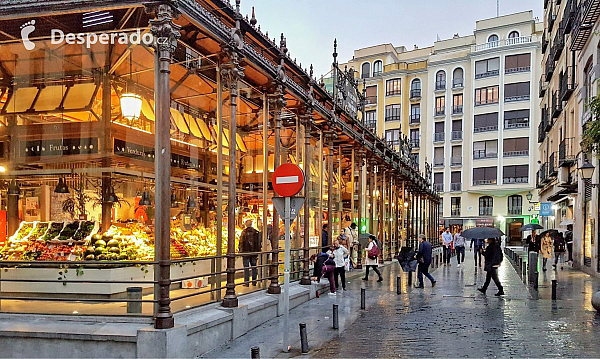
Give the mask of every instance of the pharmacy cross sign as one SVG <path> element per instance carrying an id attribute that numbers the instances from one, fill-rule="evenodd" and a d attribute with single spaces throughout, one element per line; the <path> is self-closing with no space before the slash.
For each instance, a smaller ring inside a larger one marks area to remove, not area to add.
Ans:
<path id="1" fill-rule="evenodd" d="M 279 166 L 274 172 L 272 182 L 273 190 L 279 195 L 283 197 L 291 197 L 298 193 L 304 187 L 304 173 L 298 166 L 290 163 L 286 163 Z"/>

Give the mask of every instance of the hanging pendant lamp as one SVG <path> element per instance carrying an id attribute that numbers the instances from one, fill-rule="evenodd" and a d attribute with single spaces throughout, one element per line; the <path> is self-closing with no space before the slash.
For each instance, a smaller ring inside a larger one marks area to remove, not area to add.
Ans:
<path id="1" fill-rule="evenodd" d="M 53 192 L 58 193 L 65 194 L 69 193 L 69 190 L 64 179 L 64 178 L 60 177 L 57 185 Z"/>
<path id="2" fill-rule="evenodd" d="M 150 198 L 149 192 L 145 191 L 144 191 L 141 196 L 139 203 L 140 206 L 151 206 L 152 204 Z"/>
<path id="3" fill-rule="evenodd" d="M 188 197 L 187 205 L 187 209 L 194 209 L 198 206 L 197 205 L 193 197 L 191 196 Z"/>
<path id="4" fill-rule="evenodd" d="M 115 193 L 114 187 L 112 186 L 111 186 L 106 196 L 105 201 L 105 202 L 110 203 L 116 203 L 118 202 L 118 198 Z"/>
<path id="5" fill-rule="evenodd" d="M 142 105 L 142 100 L 141 96 L 135 93 L 130 89 L 134 87 L 132 79 L 132 55 L 130 51 L 130 77 L 126 84 L 125 89 L 125 93 L 121 94 L 120 102 L 123 119 L 124 118 L 131 122 L 130 123 L 139 119 L 141 113 Z"/>
<path id="6" fill-rule="evenodd" d="M 20 195 L 20 189 L 18 185 L 15 180 L 12 180 L 9 185 L 8 188 L 7 194 L 10 195 Z"/>
<path id="7" fill-rule="evenodd" d="M 171 198 L 171 208 L 178 208 L 178 202 L 177 197 L 175 193 L 172 193 Z"/>

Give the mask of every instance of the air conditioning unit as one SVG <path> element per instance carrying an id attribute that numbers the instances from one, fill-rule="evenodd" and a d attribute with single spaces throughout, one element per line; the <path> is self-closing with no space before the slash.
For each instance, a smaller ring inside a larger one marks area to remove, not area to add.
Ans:
<path id="1" fill-rule="evenodd" d="M 560 167 L 558 173 L 558 184 L 561 185 L 567 184 L 570 182 L 569 179 L 569 168 L 567 167 Z"/>

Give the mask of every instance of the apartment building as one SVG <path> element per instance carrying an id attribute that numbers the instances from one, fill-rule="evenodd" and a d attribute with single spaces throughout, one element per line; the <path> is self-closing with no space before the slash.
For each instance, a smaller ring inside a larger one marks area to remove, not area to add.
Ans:
<path id="1" fill-rule="evenodd" d="M 528 202 L 528 194 L 534 190 L 538 156 L 536 145 L 537 125 L 541 116 L 538 96 L 534 96 L 540 76 L 542 23 L 533 18 L 532 12 L 528 11 L 479 21 L 473 34 L 437 41 L 431 47 L 408 49 L 386 44 L 355 50 L 353 59 L 348 63 L 364 81 L 366 97 L 366 111 L 363 121 L 392 145 L 399 144 L 403 134 L 410 141 L 421 169 L 425 162 L 432 163 L 435 189 L 442 194 L 443 200 L 440 209 L 443 219 L 439 225 L 466 228 L 477 226 L 496 226 L 503 230 L 511 241 L 521 243 L 520 227 L 538 216 L 534 206 Z"/>

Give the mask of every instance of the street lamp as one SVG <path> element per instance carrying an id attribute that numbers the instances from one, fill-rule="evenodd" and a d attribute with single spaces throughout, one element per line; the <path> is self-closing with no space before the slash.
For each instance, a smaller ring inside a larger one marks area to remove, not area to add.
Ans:
<path id="1" fill-rule="evenodd" d="M 526 195 L 526 197 L 529 203 L 534 203 L 531 200 L 533 196 L 533 194 L 529 191 Z"/>
<path id="2" fill-rule="evenodd" d="M 578 167 L 578 172 L 580 177 L 585 180 L 589 180 L 592 178 L 595 168 L 592 164 L 589 163 L 589 159 L 585 159 L 583 165 L 580 166 L 582 167 Z"/>

